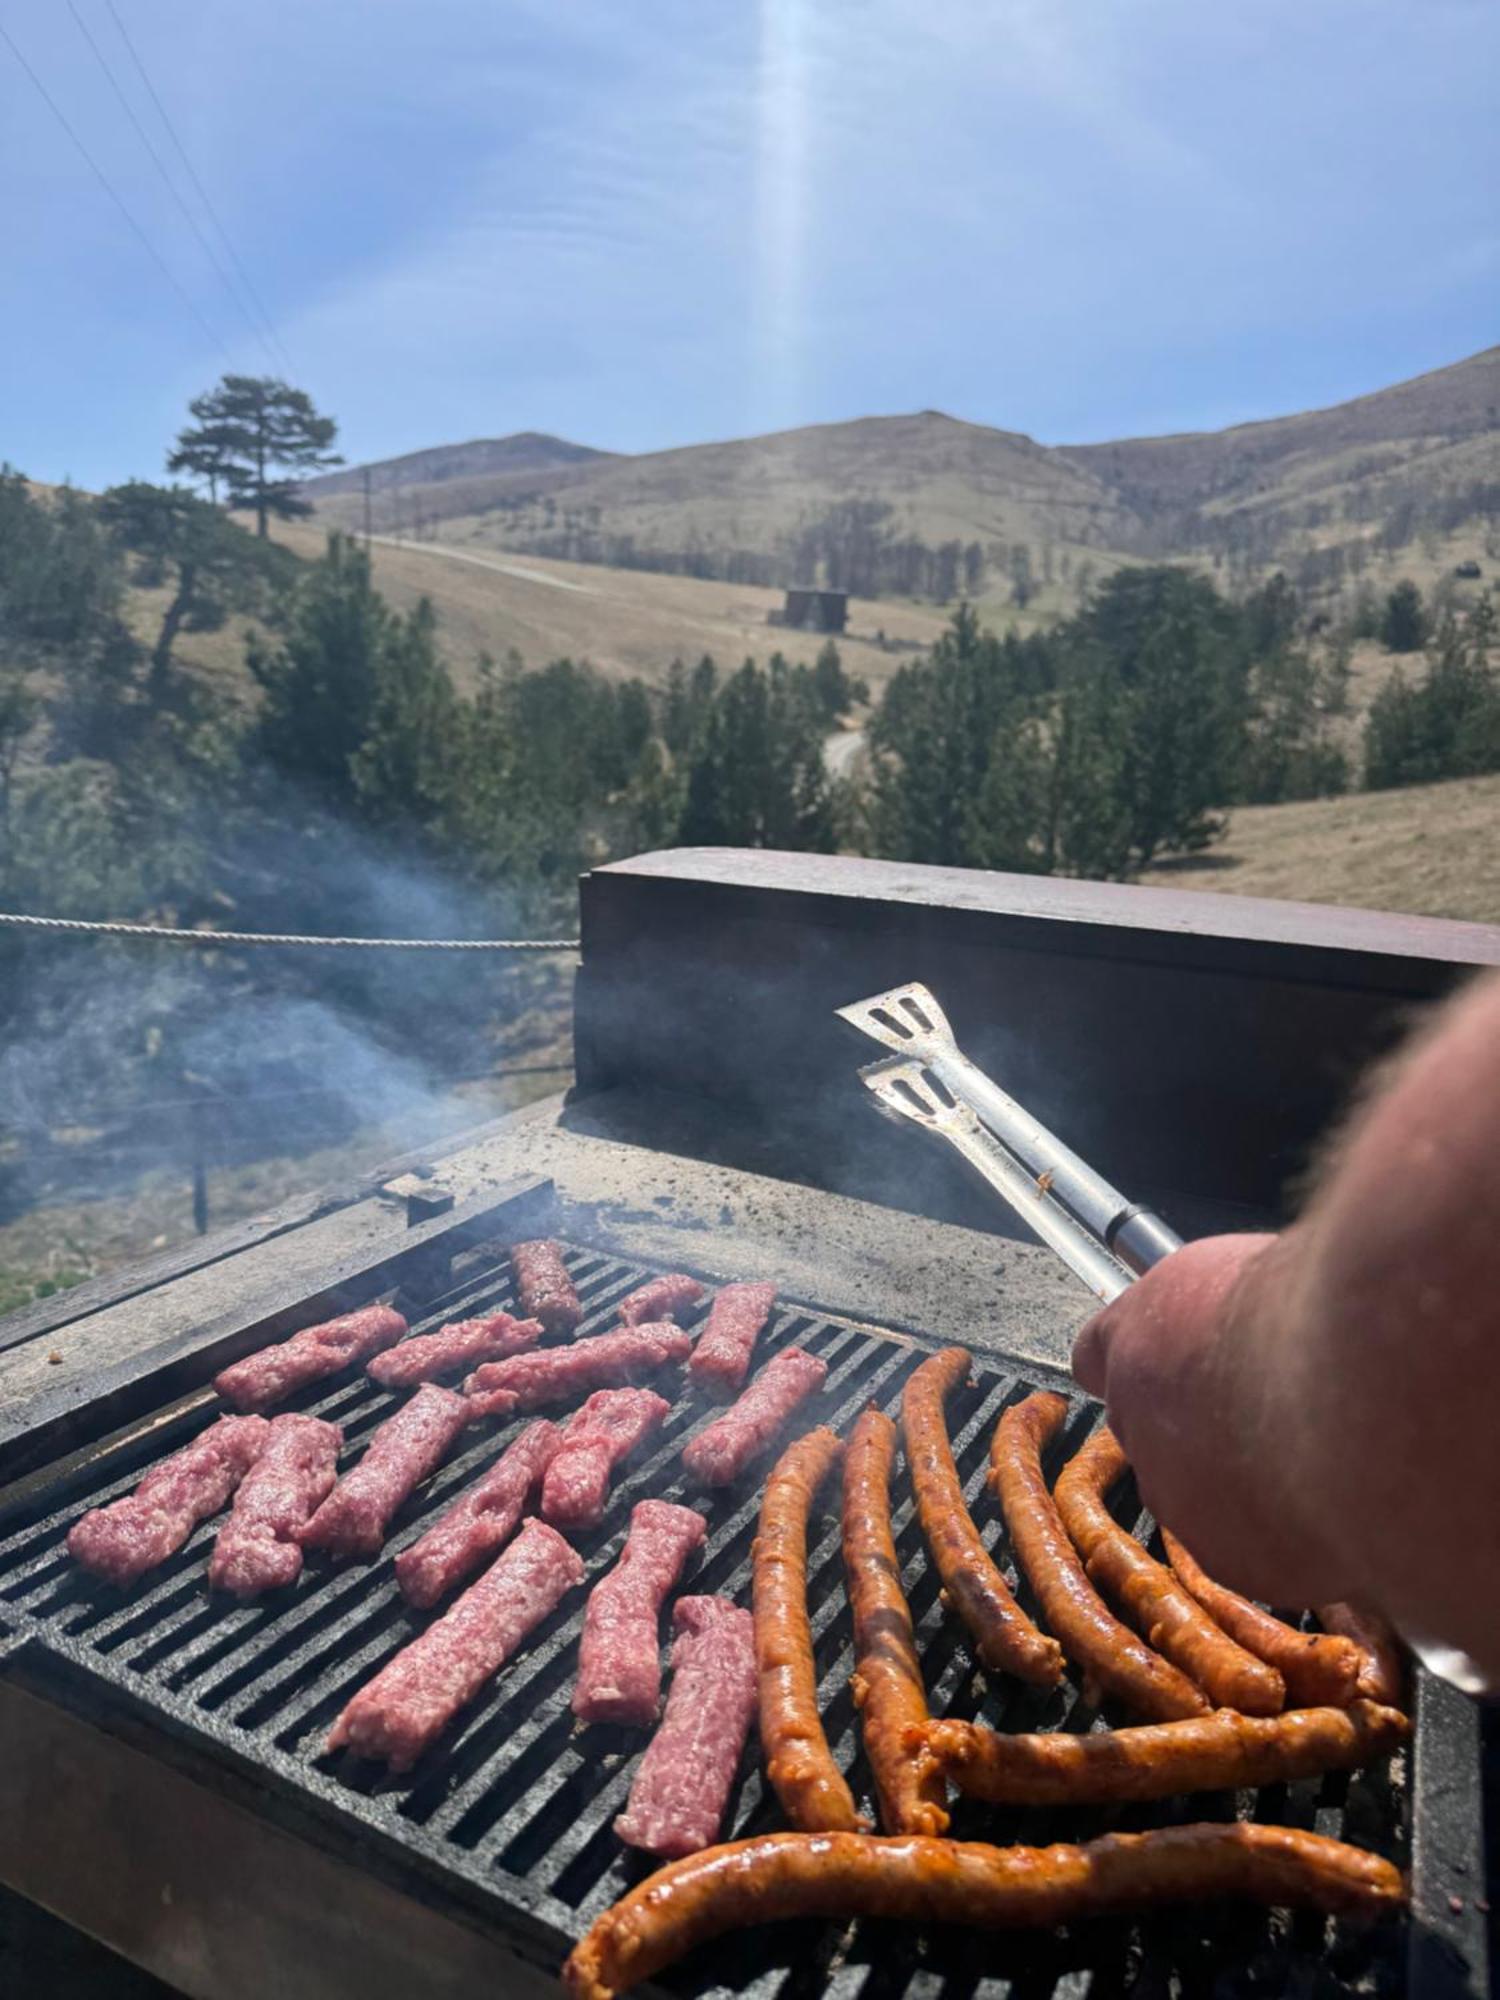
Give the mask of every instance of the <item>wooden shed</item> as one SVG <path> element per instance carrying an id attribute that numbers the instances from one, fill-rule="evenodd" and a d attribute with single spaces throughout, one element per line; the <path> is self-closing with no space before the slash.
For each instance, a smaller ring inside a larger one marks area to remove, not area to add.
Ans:
<path id="1" fill-rule="evenodd" d="M 841 633 L 846 629 L 848 593 L 844 591 L 805 587 L 787 589 L 781 622 L 788 627 L 831 633 Z"/>

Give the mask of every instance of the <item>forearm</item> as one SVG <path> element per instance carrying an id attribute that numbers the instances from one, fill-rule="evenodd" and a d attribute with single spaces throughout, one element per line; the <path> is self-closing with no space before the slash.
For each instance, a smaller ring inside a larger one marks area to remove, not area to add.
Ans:
<path id="1" fill-rule="evenodd" d="M 1500 1669 L 1500 980 L 1478 984 L 1401 1063 L 1390 1085 L 1364 1109 L 1303 1222 L 1245 1276 L 1247 1307 L 1271 1364 L 1265 1390 L 1327 1564 L 1349 1577 L 1345 1592 L 1374 1602 L 1408 1632 L 1442 1638 Z"/>

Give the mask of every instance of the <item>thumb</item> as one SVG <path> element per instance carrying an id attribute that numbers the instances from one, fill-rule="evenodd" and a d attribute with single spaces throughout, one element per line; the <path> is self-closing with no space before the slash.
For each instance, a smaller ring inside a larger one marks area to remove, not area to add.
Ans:
<path id="1" fill-rule="evenodd" d="M 1071 1357 L 1072 1372 L 1080 1387 L 1093 1396 L 1103 1399 L 1106 1390 L 1108 1370 L 1107 1361 L 1109 1315 L 1107 1311 L 1097 1314 L 1087 1322 L 1075 1339 Z"/>

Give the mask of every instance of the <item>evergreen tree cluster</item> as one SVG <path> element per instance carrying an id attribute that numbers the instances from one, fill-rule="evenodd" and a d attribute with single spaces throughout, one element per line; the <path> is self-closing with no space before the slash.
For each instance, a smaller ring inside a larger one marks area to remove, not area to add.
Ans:
<path id="1" fill-rule="evenodd" d="M 1496 620 L 1493 601 L 1485 596 L 1463 620 L 1448 612 L 1438 625 L 1419 675 L 1410 680 L 1399 668 L 1374 698 L 1366 719 L 1364 735 L 1365 786 L 1373 790 L 1500 771 L 1500 678 L 1491 662 Z"/>
<path id="2" fill-rule="evenodd" d="M 1280 577 L 1241 605 L 1230 604 L 1204 579 L 1168 567 L 1120 571 L 1101 585 L 1082 614 L 1041 635 L 996 638 L 964 607 L 930 657 L 896 673 L 869 730 L 874 764 L 867 819 L 874 850 L 916 861 L 1110 877 L 1132 876 L 1163 854 L 1201 849 L 1222 829 L 1224 807 L 1342 790 L 1346 765 L 1330 734 L 1343 692 L 1300 646 L 1295 598 Z"/>
<path id="3" fill-rule="evenodd" d="M 774 548 L 741 546 L 693 535 L 678 549 L 642 542 L 633 531 L 606 528 L 598 505 L 560 506 L 552 495 L 514 493 L 495 496 L 488 511 L 507 516 L 506 547 L 541 557 L 765 587 L 780 587 L 790 579 L 868 597 L 920 597 L 943 603 L 980 594 L 999 572 L 1024 604 L 1034 591 L 1028 547 L 953 538 L 934 544 L 895 530 L 895 509 L 887 502 L 864 498 L 839 502 L 780 536 Z M 414 507 L 409 520 L 399 492 L 382 498 L 380 516 L 399 532 L 418 529 Z"/>
<path id="4" fill-rule="evenodd" d="M 833 792 L 821 758 L 824 738 L 866 693 L 846 672 L 831 642 L 813 666 L 748 660 L 727 676 L 707 657 L 691 672 L 676 663 L 660 693 L 637 679 L 614 681 L 588 664 L 563 658 L 529 671 L 518 656 L 482 663 L 474 693 L 457 691 L 439 649 L 436 617 L 426 600 L 405 616 L 394 613 L 373 585 L 366 551 L 337 534 L 286 596 L 277 633 L 250 641 L 246 661 L 263 697 L 246 751 L 307 809 L 362 826 L 371 838 L 415 844 L 433 864 L 476 885 L 499 888 L 537 923 L 570 922 L 575 880 L 584 869 L 624 852 L 677 842 L 831 848 L 835 839 Z"/>

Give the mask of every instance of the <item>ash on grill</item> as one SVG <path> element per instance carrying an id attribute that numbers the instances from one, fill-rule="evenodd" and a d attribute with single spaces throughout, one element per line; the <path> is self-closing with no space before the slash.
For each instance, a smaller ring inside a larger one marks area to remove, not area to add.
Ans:
<path id="1" fill-rule="evenodd" d="M 213 1523 L 131 1593 L 92 1584 L 65 1555 L 64 1534 L 81 1511 L 127 1493 L 147 1467 L 204 1426 L 203 1405 L 70 1477 L 0 1530 L 0 1613 L 26 1641 L 76 1668 L 101 1698 L 143 1706 L 157 1726 L 216 1756 L 228 1754 L 355 1855 L 371 1847 L 466 1905 L 529 1960 L 553 1972 L 591 1920 L 645 1872 L 613 1833 L 645 1740 L 638 1730 L 576 1727 L 570 1708 L 585 1593 L 575 1593 L 413 1772 L 397 1779 L 323 1744 L 343 1704 L 430 1619 L 402 1601 L 393 1565 L 530 1418 L 469 1438 L 401 1513 L 379 1561 L 349 1568 L 313 1555 L 295 1595 L 238 1606 L 210 1594 L 205 1573 Z M 761 1993 L 1032 1995 L 1090 1990 L 1229 1990 L 1397 1993 L 1405 1990 L 1401 1925 L 1345 1934 L 1318 1919 L 1221 1908 L 1086 1924 L 1069 1936 L 978 1937 L 872 1924 L 770 1926 L 696 1953 L 664 1984 L 697 1992 L 720 1981 Z M 1404 1766 L 1305 1782 L 1266 1793 L 1115 1810 L 1004 1811 L 955 1802 L 955 1836 L 1039 1844 L 1183 1819 L 1245 1815 L 1349 1838 L 1405 1862 Z M 621 1470 L 600 1529 L 577 1538 L 592 1581 L 616 1558 L 636 1500 L 677 1499 L 707 1514 L 710 1534 L 691 1589 L 749 1603 L 749 1561 L 764 1465 L 735 1487 L 706 1493 L 683 1475 L 682 1445 L 721 1409 L 685 1391 L 639 1462 Z M 1087 1728 L 1094 1720 L 1073 1680 L 1047 1694 L 977 1672 L 964 1628 L 943 1609 L 904 1478 L 894 1490 L 893 1526 L 934 1715 L 977 1717 L 1001 1729 Z M 761 1337 L 757 1360 L 800 1346 L 828 1365 L 826 1388 L 797 1411 L 787 1437 L 826 1421 L 846 1436 L 869 1403 L 896 1415 L 902 1383 L 934 1343 L 853 1325 L 810 1308 L 782 1305 Z M 849 1685 L 852 1651 L 836 1506 L 809 1533 L 809 1590 L 821 1709 L 831 1749 L 864 1806 L 872 1801 Z M 948 1413 L 963 1490 L 991 1545 L 999 1538 L 998 1512 L 984 1494 L 987 1442 L 1002 1409 L 1049 1380 L 979 1356 L 975 1383 L 955 1392 Z M 418 1331 L 517 1305 L 502 1251 L 439 1298 L 398 1300 Z M 568 1247 L 565 1261 L 584 1308 L 581 1337 L 612 1326 L 616 1304 L 654 1273 L 585 1247 Z M 306 1393 L 291 1405 L 339 1423 L 354 1450 L 400 1401 L 361 1375 Z M 751 1742 L 730 1801 L 724 1838 L 771 1830 L 781 1823 Z M 1076 1398 L 1056 1458 L 1075 1450 L 1094 1419 Z M 1126 1523 L 1145 1528 L 1128 1492 L 1115 1500 Z"/>

